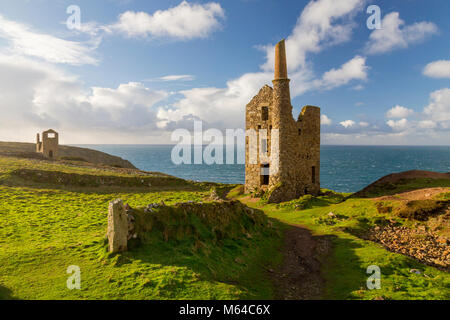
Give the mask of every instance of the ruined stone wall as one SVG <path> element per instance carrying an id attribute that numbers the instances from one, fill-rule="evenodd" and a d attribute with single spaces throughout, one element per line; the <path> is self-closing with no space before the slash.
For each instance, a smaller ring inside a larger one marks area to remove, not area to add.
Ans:
<path id="1" fill-rule="evenodd" d="M 299 161 L 303 164 L 298 167 L 298 175 L 303 184 L 298 186 L 299 189 L 303 188 L 304 190 L 303 194 L 312 194 L 317 195 L 320 191 L 320 108 L 313 106 L 306 106 L 302 109 L 297 122 L 300 130 L 299 135 L 299 151 L 300 149 Z"/>
<path id="2" fill-rule="evenodd" d="M 288 75 L 284 39 L 275 46 L 275 76 L 273 82 L 273 89 L 267 86 L 263 87 L 247 106 L 246 111 L 246 127 L 247 131 L 246 146 L 246 169 L 245 192 L 250 192 L 261 189 L 265 191 L 269 202 L 276 202 L 289 201 L 305 194 L 318 194 L 320 190 L 320 108 L 312 106 L 307 106 L 302 109 L 297 121 L 293 118 Z M 258 157 L 256 164 L 250 163 L 251 153 L 257 151 L 260 145 L 256 140 L 252 142 L 248 130 L 259 132 L 258 136 L 265 135 L 261 130 L 267 129 L 268 150 L 272 156 L 265 160 Z M 270 174 L 269 179 L 263 179 L 260 168 L 264 165 L 270 165 Z M 268 107 L 269 118 L 265 121 L 263 107 Z M 278 133 L 278 141 L 273 140 L 271 132 Z M 278 153 L 278 157 L 273 156 Z"/>
<path id="3" fill-rule="evenodd" d="M 246 130 L 252 129 L 258 134 L 257 136 L 258 142 L 250 143 L 250 137 L 246 137 L 245 188 L 245 192 L 252 192 L 261 188 L 261 163 L 259 155 L 259 140 L 261 137 L 258 132 L 262 129 L 267 130 L 267 147 L 269 151 L 271 148 L 271 136 L 272 120 L 273 118 L 271 104 L 272 106 L 273 89 L 266 85 L 260 91 L 251 101 L 246 107 Z M 268 107 L 268 120 L 263 122 L 262 118 L 262 107 Z M 257 164 L 251 164 L 249 156 L 252 152 L 257 155 Z"/>
<path id="4" fill-rule="evenodd" d="M 302 109 L 297 122 L 295 121 L 291 114 L 285 114 L 281 121 L 282 130 L 280 130 L 280 174 L 274 178 L 274 183 L 270 185 L 268 198 L 269 202 L 279 202 L 292 200 L 306 194 L 310 194 L 317 195 L 320 191 L 320 111 L 319 107 L 307 106 Z"/>
<path id="5" fill-rule="evenodd" d="M 271 194 L 268 201 L 275 202 L 285 201 L 300 197 L 305 194 L 318 194 L 320 190 L 320 108 L 312 106 L 304 106 L 296 122 L 292 115 L 292 106 L 287 104 L 287 99 L 281 99 L 280 108 L 274 108 L 275 101 L 281 97 L 270 87 L 265 85 L 246 107 L 246 129 L 253 129 L 257 132 L 262 129 L 267 129 L 267 135 L 269 155 L 272 146 L 271 135 L 271 130 L 279 129 L 279 172 L 270 176 L 268 186 L 261 185 L 261 160 L 259 156 L 259 143 L 250 145 L 250 137 L 246 138 L 245 192 L 249 193 L 258 190 L 269 191 Z M 249 158 L 250 148 L 257 149 L 258 158 L 256 164 L 249 164 Z M 262 121 L 262 106 L 269 106 L 269 117 L 268 121 Z M 285 90 L 289 82 L 281 82 L 281 91 Z M 313 178 L 313 166 L 315 178 Z M 270 163 L 271 167 L 276 164 Z"/>

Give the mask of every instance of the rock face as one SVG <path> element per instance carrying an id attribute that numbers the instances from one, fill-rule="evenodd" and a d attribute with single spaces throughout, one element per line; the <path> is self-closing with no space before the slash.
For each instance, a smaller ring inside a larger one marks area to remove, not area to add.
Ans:
<path id="1" fill-rule="evenodd" d="M 124 206 L 122 200 L 119 199 L 109 203 L 108 220 L 108 226 L 107 233 L 109 244 L 109 251 L 113 253 L 118 252 L 122 252 L 127 250 L 127 245 L 129 229 L 129 219 Z"/>
<path id="2" fill-rule="evenodd" d="M 306 194 L 317 195 L 320 191 L 320 108 L 313 106 L 305 106 L 302 110 L 297 121 L 293 119 L 289 85 L 290 81 L 287 77 L 287 66 L 284 40 L 276 45 L 275 60 L 275 77 L 273 81 L 273 89 L 265 85 L 246 107 L 246 132 L 256 132 L 256 136 L 247 136 L 246 144 L 245 192 L 249 193 L 259 190 L 268 191 L 268 202 L 279 202 L 292 200 Z M 267 149 L 268 159 L 260 155 Z"/>

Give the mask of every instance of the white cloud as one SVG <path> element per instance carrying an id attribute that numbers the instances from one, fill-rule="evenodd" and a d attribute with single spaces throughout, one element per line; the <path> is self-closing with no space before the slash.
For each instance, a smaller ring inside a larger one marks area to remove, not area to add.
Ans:
<path id="1" fill-rule="evenodd" d="M 355 106 L 359 107 L 364 105 L 364 102 L 357 102 L 356 101 Z"/>
<path id="2" fill-rule="evenodd" d="M 220 20 L 225 17 L 225 12 L 219 3 L 193 4 L 183 1 L 178 6 L 170 8 L 166 10 L 159 10 L 151 14 L 144 12 L 138 12 L 128 11 L 121 14 L 117 23 L 110 26 L 105 27 L 106 30 L 112 32 L 116 31 L 124 34 L 129 37 L 167 37 L 186 40 L 196 38 L 205 38 L 221 26 Z"/>
<path id="3" fill-rule="evenodd" d="M 396 106 L 392 108 L 386 113 L 386 117 L 389 118 L 405 118 L 413 114 L 414 112 L 413 110 L 399 105 L 396 105 Z"/>
<path id="4" fill-rule="evenodd" d="M 367 77 L 367 68 L 364 57 L 357 56 L 352 59 L 337 69 L 333 69 L 324 74 L 323 78 L 315 80 L 314 72 L 305 66 L 306 53 L 320 51 L 325 47 L 349 40 L 353 25 L 351 21 L 352 16 L 362 4 L 364 0 L 350 0 L 343 3 L 337 3 L 331 0 L 319 0 L 310 2 L 303 10 L 292 33 L 286 40 L 286 47 L 290 72 L 292 98 L 311 90 L 320 89 L 331 89 L 345 84 L 354 79 L 364 81 Z M 264 84 L 270 84 L 273 77 L 273 57 L 274 47 L 270 45 L 265 47 L 267 55 L 267 63 L 262 68 L 263 72 L 248 73 L 228 82 L 225 88 L 196 88 L 189 90 L 181 91 L 183 98 L 169 107 L 160 108 L 158 115 L 160 126 L 167 128 L 183 122 L 186 117 L 195 117 L 219 128 L 226 128 L 243 127 L 245 116 L 245 106 Z"/>
<path id="5" fill-rule="evenodd" d="M 396 49 L 405 48 L 412 44 L 418 43 L 430 36 L 437 33 L 438 29 L 434 23 L 425 21 L 416 23 L 409 25 L 404 25 L 405 23 L 399 16 L 399 12 L 392 12 L 384 16 L 382 23 L 382 29 L 377 29 L 372 32 L 366 45 L 366 52 L 370 54 L 378 54 L 388 52 Z"/>
<path id="6" fill-rule="evenodd" d="M 321 116 L 321 124 L 324 125 L 330 125 L 332 124 L 332 120 L 330 118 L 329 119 L 327 115 L 323 114 Z"/>
<path id="7" fill-rule="evenodd" d="M 298 19 L 295 27 L 291 34 L 286 40 L 286 47 L 289 71 L 292 71 L 306 67 L 306 57 L 308 53 L 315 53 L 320 52 L 325 47 L 345 42 L 350 40 L 353 28 L 355 27 L 350 18 L 361 8 L 365 1 L 363 0 L 348 0 L 344 1 L 326 0 L 319 0 L 317 1 L 310 1 L 306 6 Z M 274 45 L 263 46 L 267 56 L 267 60 L 262 68 L 267 71 L 272 71 L 274 67 Z"/>
<path id="8" fill-rule="evenodd" d="M 149 108 L 164 99 L 168 97 L 169 93 L 162 91 L 154 91 L 147 88 L 141 83 L 133 82 L 125 84 L 120 84 L 117 89 L 97 87 L 91 87 L 92 93 L 85 101 L 90 103 L 94 109 L 99 108 L 107 111 L 118 120 L 124 110 L 131 109 L 136 106 L 145 108 Z"/>
<path id="9" fill-rule="evenodd" d="M 395 121 L 396 120 L 388 120 L 386 123 L 388 126 L 395 130 L 403 130 L 408 128 L 409 123 L 407 119 L 403 118 L 403 119 Z"/>
<path id="10" fill-rule="evenodd" d="M 37 131 L 50 127 L 63 130 L 62 137 L 65 141 L 70 140 L 77 143 L 108 142 L 121 143 L 132 141 L 143 143 L 153 142 L 148 137 L 162 133 L 157 127 L 157 105 L 170 95 L 166 92 L 152 90 L 139 83 L 132 82 L 119 85 L 116 89 L 99 87 L 85 88 L 82 82 L 58 68 L 48 63 L 37 62 L 28 58 L 17 56 L 5 56 L 0 54 L 0 103 L 2 114 L 0 121 L 0 133 L 1 139 L 17 140 L 20 136 L 31 142 Z"/>
<path id="11" fill-rule="evenodd" d="M 195 79 L 196 78 L 192 75 L 169 75 L 165 76 L 158 78 L 159 80 L 167 82 L 170 81 L 191 81 Z"/>
<path id="12" fill-rule="evenodd" d="M 444 88 L 430 93 L 430 103 L 424 108 L 423 112 L 412 112 L 412 110 L 399 106 L 390 110 L 393 116 L 411 116 L 411 118 L 402 117 L 397 120 L 390 119 L 383 123 L 377 122 L 371 123 L 364 121 L 359 122 L 357 126 L 349 120 L 341 122 L 341 126 L 328 126 L 323 128 L 323 139 L 324 143 L 333 144 L 361 144 L 420 145 L 436 144 L 449 145 L 450 115 L 450 88 Z"/>
<path id="13" fill-rule="evenodd" d="M 344 85 L 353 80 L 367 80 L 367 72 L 368 68 L 365 63 L 366 62 L 366 58 L 359 56 L 355 56 L 354 58 L 347 62 L 337 69 L 332 69 L 324 74 L 321 80 L 316 81 L 317 86 L 329 89 Z"/>
<path id="14" fill-rule="evenodd" d="M 158 114 L 158 118 L 168 124 L 181 121 L 187 117 L 195 117 L 219 128 L 228 128 L 243 127 L 245 119 L 244 114 L 245 106 L 264 84 L 268 83 L 273 76 L 269 73 L 247 73 L 237 79 L 228 82 L 226 88 L 196 88 L 178 92 L 184 96 L 169 108 L 160 108 Z"/>
<path id="15" fill-rule="evenodd" d="M 355 121 L 351 120 L 347 120 L 340 122 L 340 125 L 346 128 L 349 128 L 355 125 Z"/>
<path id="16" fill-rule="evenodd" d="M 0 38 L 6 39 L 10 43 L 9 51 L 15 54 L 25 55 L 39 58 L 52 63 L 57 63 L 73 65 L 97 64 L 98 60 L 93 57 L 93 51 L 98 47 L 98 40 L 95 40 L 90 43 L 84 43 L 62 39 L 46 34 L 33 31 L 26 25 L 9 20 L 5 18 L 0 14 Z"/>
<path id="17" fill-rule="evenodd" d="M 423 71 L 423 74 L 429 77 L 436 78 L 450 78 L 450 60 L 438 60 L 440 61 L 435 61 L 430 63 L 426 65 Z"/>
<path id="18" fill-rule="evenodd" d="M 433 120 L 438 121 L 436 122 L 450 121 L 450 88 L 443 88 L 435 91 L 430 94 L 430 101 L 429 105 L 425 107 L 424 112 L 429 117 Z"/>
<path id="19" fill-rule="evenodd" d="M 418 122 L 418 127 L 424 129 L 431 129 L 436 128 L 437 125 L 436 122 L 435 122 L 431 120 L 423 120 Z"/>

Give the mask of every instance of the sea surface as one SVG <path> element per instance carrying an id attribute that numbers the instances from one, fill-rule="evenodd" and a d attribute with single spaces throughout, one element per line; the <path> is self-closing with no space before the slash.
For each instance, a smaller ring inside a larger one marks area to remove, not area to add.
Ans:
<path id="1" fill-rule="evenodd" d="M 355 192 L 387 174 L 415 169 L 442 172 L 450 172 L 450 146 L 326 146 L 321 146 L 321 187 L 341 192 Z M 141 170 L 162 172 L 182 178 L 197 181 L 206 181 L 226 183 L 244 183 L 245 166 L 241 164 L 208 165 L 204 164 L 186 164 L 176 165 L 171 161 L 172 145 L 76 145 L 97 150 L 121 157 L 130 161 Z"/>

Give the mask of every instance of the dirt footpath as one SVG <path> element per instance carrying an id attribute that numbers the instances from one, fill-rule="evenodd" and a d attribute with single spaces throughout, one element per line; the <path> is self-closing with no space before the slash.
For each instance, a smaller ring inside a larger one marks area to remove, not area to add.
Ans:
<path id="1" fill-rule="evenodd" d="M 276 270 L 270 270 L 276 291 L 276 299 L 287 300 L 304 300 L 321 299 L 325 286 L 325 282 L 322 276 L 320 259 L 328 254 L 331 250 L 331 241 L 325 237 L 321 236 L 313 236 L 308 229 L 298 226 L 292 226 L 285 231 L 284 260 L 280 267 Z"/>

